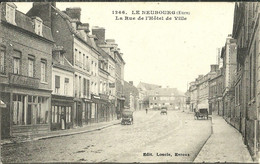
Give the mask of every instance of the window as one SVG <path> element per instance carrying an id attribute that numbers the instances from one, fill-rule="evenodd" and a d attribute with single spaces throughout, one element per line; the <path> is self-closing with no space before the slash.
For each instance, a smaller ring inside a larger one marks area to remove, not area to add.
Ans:
<path id="1" fill-rule="evenodd" d="M 41 62 L 41 82 L 46 82 L 47 78 L 46 80 L 46 62 L 47 61 L 43 60 Z"/>
<path id="2" fill-rule="evenodd" d="M 89 92 L 90 82 L 88 79 L 86 82 L 86 95 L 89 96 Z"/>
<path id="3" fill-rule="evenodd" d="M 78 56 L 77 52 L 78 53 L 76 48 L 74 54 L 75 52 L 75 65 L 78 66 L 77 60 L 78 62 Z"/>
<path id="4" fill-rule="evenodd" d="M 42 22 L 41 18 L 37 17 L 35 17 L 33 18 L 34 24 L 34 29 L 36 34 L 42 36 Z"/>
<path id="5" fill-rule="evenodd" d="M 28 107 L 24 105 L 26 104 L 25 102 L 26 100 L 24 95 L 13 94 L 13 124 L 16 125 L 24 125 L 31 124 L 31 108 L 26 108 Z"/>
<path id="6" fill-rule="evenodd" d="M 63 54 L 59 54 L 59 63 L 62 65 L 64 65 L 64 58 Z"/>
<path id="7" fill-rule="evenodd" d="M 13 60 L 13 73 L 16 74 L 20 74 L 20 58 L 14 57 Z"/>
<path id="8" fill-rule="evenodd" d="M 71 107 L 66 107 L 66 121 L 67 123 L 71 122 Z"/>
<path id="9" fill-rule="evenodd" d="M 69 82 L 69 78 L 65 78 L 64 85 L 64 94 L 67 95 L 68 95 L 68 90 Z"/>
<path id="10" fill-rule="evenodd" d="M 38 97 L 37 99 L 37 96 L 25 95 L 14 94 L 13 97 L 13 124 L 16 125 L 28 125 L 33 124 L 34 121 L 37 124 L 44 124 L 48 123 L 48 101 L 47 103 L 48 98 L 42 97 Z"/>
<path id="11" fill-rule="evenodd" d="M 103 85 L 102 81 L 100 81 L 100 85 L 99 92 L 102 93 L 103 93 Z"/>
<path id="12" fill-rule="evenodd" d="M 15 7 L 14 3 L 10 3 L 10 2 L 6 4 L 6 18 L 7 22 L 14 24 L 16 24 L 15 21 L 15 13 L 16 5 Z"/>
<path id="13" fill-rule="evenodd" d="M 86 89 L 87 85 L 86 87 L 87 83 L 86 85 L 86 79 L 84 77 L 83 82 L 83 95 L 86 96 L 87 92 L 86 93 Z"/>
<path id="14" fill-rule="evenodd" d="M 84 53 L 83 56 L 83 69 L 86 69 L 86 58 Z"/>
<path id="15" fill-rule="evenodd" d="M 78 58 L 80 59 L 78 59 L 79 67 L 82 68 L 82 55 L 80 51 L 79 50 L 79 54 Z"/>
<path id="16" fill-rule="evenodd" d="M 47 99 L 49 98 L 43 97 L 38 97 L 38 102 L 36 110 L 36 118 L 35 116 L 36 120 L 36 124 L 47 124 L 48 122 L 48 106 Z"/>
<path id="17" fill-rule="evenodd" d="M 56 94 L 60 94 L 60 76 L 56 76 L 55 74 L 55 92 Z"/>
<path id="18" fill-rule="evenodd" d="M 33 58 L 29 58 L 28 61 L 28 75 L 29 77 L 33 77 L 34 75 L 34 59 Z"/>
<path id="19" fill-rule="evenodd" d="M 0 59 L 0 74 L 5 74 L 5 51 L 1 46 Z"/>
<path id="20" fill-rule="evenodd" d="M 79 97 L 81 97 L 82 88 L 81 81 L 81 76 L 79 76 Z"/>
<path id="21" fill-rule="evenodd" d="M 74 89 L 75 87 L 75 97 L 77 97 L 77 95 L 78 89 L 77 91 L 78 87 L 78 77 L 79 76 L 75 75 L 75 84 L 74 82 L 75 86 Z"/>

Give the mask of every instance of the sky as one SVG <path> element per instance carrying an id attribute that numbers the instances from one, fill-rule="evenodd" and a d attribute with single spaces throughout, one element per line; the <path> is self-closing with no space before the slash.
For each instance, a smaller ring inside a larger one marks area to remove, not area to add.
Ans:
<path id="1" fill-rule="evenodd" d="M 123 58 L 125 62 L 125 68 L 124 77 L 126 81 L 134 81 L 134 85 L 138 85 L 139 81 L 143 82 L 176 88 L 182 91 L 186 91 L 188 83 L 195 80 L 199 74 L 207 74 L 210 70 L 210 64 L 217 64 L 217 49 L 225 45 L 226 37 L 232 33 L 234 6 L 234 2 L 159 2 L 132 2 L 124 3 L 112 2 L 108 3 L 102 2 L 60 2 L 55 5 L 62 11 L 67 8 L 72 7 L 81 7 L 81 23 L 90 23 L 90 27 L 95 26 L 104 27 L 106 30 L 106 39 L 114 39 L 123 54 Z M 31 8 L 32 3 L 26 2 L 16 2 L 17 9 L 25 13 Z M 141 11 L 170 11 L 175 14 L 160 14 L 152 15 L 147 13 L 137 15 L 132 14 L 137 10 Z M 146 18 L 146 16 L 154 16 L 163 17 L 164 20 L 138 20 L 139 16 Z M 125 16 L 130 17 L 135 17 L 137 20 L 125 20 Z M 185 17 L 187 20 L 175 20 L 175 17 Z M 116 20 L 116 16 L 124 18 L 122 20 Z M 173 20 L 166 20 L 166 17 L 171 17 Z M 126 12 L 128 14 L 122 14 L 122 11 Z M 180 12 L 186 14 L 177 14 Z"/>

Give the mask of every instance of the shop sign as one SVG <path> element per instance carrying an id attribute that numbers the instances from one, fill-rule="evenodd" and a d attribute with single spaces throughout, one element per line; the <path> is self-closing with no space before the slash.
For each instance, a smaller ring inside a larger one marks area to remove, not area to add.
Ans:
<path id="1" fill-rule="evenodd" d="M 39 79 L 25 76 L 13 74 L 10 74 L 9 81 L 10 84 L 20 86 L 32 88 L 39 88 L 39 84 L 40 80 Z"/>

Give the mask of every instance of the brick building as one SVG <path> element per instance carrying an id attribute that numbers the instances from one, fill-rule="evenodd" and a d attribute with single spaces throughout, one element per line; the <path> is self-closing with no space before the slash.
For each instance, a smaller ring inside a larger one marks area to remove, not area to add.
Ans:
<path id="1" fill-rule="evenodd" d="M 259 44 L 259 33 L 260 35 L 259 26 L 259 9 L 260 5 L 259 2 L 243 2 L 239 3 L 236 3 L 235 7 L 233 24 L 233 28 L 232 37 L 237 41 L 236 43 L 237 47 L 235 75 L 233 81 L 234 93 L 235 91 L 234 112 L 230 117 L 231 121 L 231 124 L 235 127 L 242 133 L 244 140 L 248 147 L 255 160 L 260 159 L 259 150 L 260 132 L 259 127 L 260 93 L 260 85 L 259 81 L 260 77 L 259 74 L 260 70 L 259 64 Z"/>
<path id="2" fill-rule="evenodd" d="M 2 136 L 5 137 L 45 132 L 50 130 L 51 89 L 52 73 L 52 48 L 54 44 L 50 28 L 43 23 L 42 19 L 34 15 L 28 16 L 16 10 L 15 3 L 7 2 L 5 3 L 1 3 L 1 39 L 0 37 L 1 42 L 0 83 L 1 100 L 5 103 L 7 108 L 2 111 L 2 119 L 1 126 Z"/>

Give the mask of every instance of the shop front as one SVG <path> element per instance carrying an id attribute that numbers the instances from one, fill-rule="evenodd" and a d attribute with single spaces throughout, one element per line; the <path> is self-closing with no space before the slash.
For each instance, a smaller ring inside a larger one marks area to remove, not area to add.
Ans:
<path id="1" fill-rule="evenodd" d="M 7 86 L 2 88 L 1 93 L 1 99 L 6 105 L 6 109 L 2 113 L 2 130 L 1 130 L 3 138 L 7 138 L 11 136 L 26 135 L 35 135 L 33 134 L 48 132 L 50 129 L 50 123 L 49 118 L 50 118 L 51 90 L 41 90 L 37 88 L 19 87 L 13 86 Z"/>
<path id="2" fill-rule="evenodd" d="M 51 130 L 60 130 L 69 129 L 73 127 L 72 117 L 72 113 L 74 104 L 73 97 L 69 97 L 56 95 L 52 95 L 51 106 Z"/>
<path id="3" fill-rule="evenodd" d="M 87 125 L 91 123 L 91 115 L 92 117 L 91 112 L 92 101 L 88 99 L 83 98 L 83 106 L 82 115 L 82 119 L 83 125 Z"/>
<path id="4" fill-rule="evenodd" d="M 78 126 L 82 126 L 83 125 L 82 122 L 82 115 L 83 107 L 83 103 L 82 99 L 78 98 L 75 98 L 74 96 L 74 106 L 72 114 L 72 119 L 73 125 L 74 127 Z"/>

